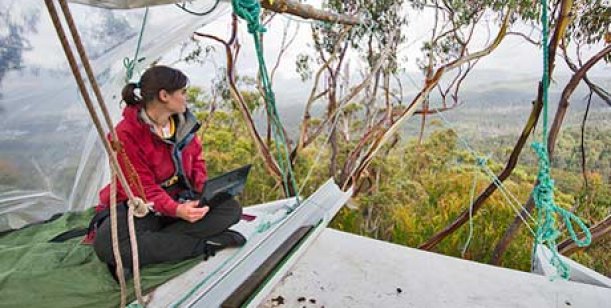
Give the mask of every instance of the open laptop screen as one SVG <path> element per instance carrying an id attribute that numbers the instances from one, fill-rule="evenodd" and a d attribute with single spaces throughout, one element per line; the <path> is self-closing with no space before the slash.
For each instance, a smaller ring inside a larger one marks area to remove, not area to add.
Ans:
<path id="1" fill-rule="evenodd" d="M 204 184 L 199 206 L 209 205 L 213 206 L 237 195 L 243 191 L 250 169 L 252 165 L 249 164 L 218 176 L 207 180 Z"/>

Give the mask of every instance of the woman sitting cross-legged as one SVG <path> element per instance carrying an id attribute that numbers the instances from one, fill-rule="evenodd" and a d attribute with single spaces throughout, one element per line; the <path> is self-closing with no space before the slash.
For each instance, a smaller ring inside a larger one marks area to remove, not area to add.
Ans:
<path id="1" fill-rule="evenodd" d="M 199 204 L 198 197 L 207 178 L 205 162 L 202 158 L 202 145 L 196 134 L 200 126 L 194 115 L 187 109 L 186 96 L 187 77 L 181 71 L 165 66 L 155 66 L 145 71 L 138 83 L 129 83 L 123 88 L 122 97 L 127 105 L 123 112 L 123 118 L 115 128 L 122 148 L 116 156 L 134 194 L 152 204 L 152 212 L 141 218 L 134 218 L 138 244 L 139 261 L 141 266 L 166 262 L 174 262 L 199 256 L 206 258 L 218 250 L 226 247 L 243 245 L 246 241 L 242 234 L 227 229 L 239 221 L 242 209 L 237 200 L 229 199 L 213 207 Z M 108 216 L 111 189 L 109 184 L 100 191 L 100 203 L 97 207 L 96 221 L 91 222 L 95 227 L 94 250 L 99 258 L 113 269 L 115 262 L 112 247 L 110 224 Z M 132 268 L 132 257 L 127 222 L 127 196 L 121 185 L 117 185 L 117 210 L 119 246 L 123 264 L 126 269 Z M 130 172 L 137 174 L 137 181 L 129 177 Z M 140 92 L 137 96 L 136 89 Z"/>

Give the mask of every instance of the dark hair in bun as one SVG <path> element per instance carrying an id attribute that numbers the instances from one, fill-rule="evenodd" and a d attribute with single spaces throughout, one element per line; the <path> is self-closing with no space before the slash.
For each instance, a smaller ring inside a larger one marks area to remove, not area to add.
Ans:
<path id="1" fill-rule="evenodd" d="M 128 105 L 132 105 L 145 104 L 150 102 L 157 98 L 161 90 L 165 90 L 170 93 L 183 88 L 186 87 L 188 83 L 188 79 L 185 74 L 178 70 L 167 66 L 155 66 L 146 70 L 142 76 L 139 83 L 130 82 L 122 89 L 122 99 Z M 134 92 L 136 88 L 140 88 L 140 96 L 136 95 Z"/>

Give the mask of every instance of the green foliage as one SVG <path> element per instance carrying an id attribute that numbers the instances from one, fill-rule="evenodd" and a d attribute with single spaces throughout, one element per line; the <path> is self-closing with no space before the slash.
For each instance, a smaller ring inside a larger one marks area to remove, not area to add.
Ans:
<path id="1" fill-rule="evenodd" d="M 410 2 L 413 8 L 419 10 L 431 9 L 435 10 L 436 22 L 435 26 L 437 34 L 429 41 L 425 41 L 421 46 L 422 55 L 417 61 L 419 68 L 425 72 L 430 69 L 464 56 L 464 48 L 469 44 L 473 31 L 484 24 L 500 26 L 506 14 L 510 14 L 509 25 L 519 22 L 537 23 L 540 5 L 535 5 L 529 0 L 475 0 L 465 1 L 459 0 L 449 1 L 427 0 L 417 0 Z"/>
<path id="2" fill-rule="evenodd" d="M 246 164 L 253 164 L 247 185 L 240 201 L 246 205 L 257 204 L 279 199 L 284 197 L 281 187 L 268 173 L 247 130 L 240 113 L 236 106 L 236 102 L 232 100 L 224 101 L 212 114 L 207 109 L 211 104 L 209 96 L 203 93 L 202 89 L 195 87 L 191 87 L 188 92 L 189 101 L 194 106 L 203 106 L 195 110 L 198 118 L 203 121 L 207 121 L 209 126 L 205 130 L 202 137 L 204 156 L 208 170 L 209 176 L 215 176 Z M 313 148 L 304 150 L 295 164 L 294 169 L 296 176 L 300 181 L 297 185 L 302 185 L 301 180 L 305 179 L 317 153 Z M 313 192 L 325 180 L 322 176 L 322 165 L 313 170 L 312 175 L 304 187 L 302 194 L 307 195 Z M 243 91 L 242 95 L 251 111 L 262 108 L 259 92 Z M 276 149 L 272 144 L 269 149 Z"/>
<path id="3" fill-rule="evenodd" d="M 306 81 L 310 79 L 312 76 L 312 71 L 311 64 L 310 64 L 312 60 L 310 56 L 306 54 L 302 53 L 301 53 L 297 55 L 296 64 L 296 72 L 299 74 L 302 81 Z"/>
<path id="4" fill-rule="evenodd" d="M 436 130 L 420 146 L 414 141 L 409 141 L 381 156 L 373 162 L 368 176 L 359 187 L 364 191 L 354 199 L 353 203 L 359 207 L 355 210 L 343 209 L 335 218 L 331 226 L 340 230 L 414 247 L 420 244 L 454 220 L 463 211 L 469 207 L 471 187 L 475 178 L 477 195 L 491 182 L 476 166 L 475 159 L 458 147 L 455 133 L 449 130 Z M 494 247 L 514 218 L 518 209 L 512 207 L 497 190 L 473 218 L 473 237 L 463 258 L 488 263 Z M 611 186 L 604 184 L 600 175 L 590 177 L 590 191 L 586 197 L 581 189 L 580 174 L 555 169 L 554 177 L 560 182 L 571 181 L 560 187 L 556 194 L 556 204 L 570 209 L 576 204 L 581 204 L 577 209 L 577 213 L 589 226 L 609 215 Z M 506 252 L 503 265 L 507 267 L 526 271 L 530 270 L 530 256 L 534 237 L 527 228 L 522 227 Z M 516 168 L 512 177 L 505 181 L 505 186 L 522 202 L 527 201 L 532 189 L 536 172 L 534 165 L 523 165 Z M 576 259 L 600 272 L 608 274 L 608 265 L 609 253 L 601 248 L 610 245 L 606 242 L 576 255 Z M 448 255 L 459 257 L 468 237 L 469 229 L 468 223 L 439 244 L 435 251 Z M 503 166 L 499 162 L 489 161 L 488 166 L 498 173 Z M 574 139 L 569 138 L 562 141 L 569 143 Z M 530 228 L 536 228 L 530 220 Z"/>
<path id="5" fill-rule="evenodd" d="M 601 42 L 610 31 L 609 26 L 611 23 L 611 6 L 609 6 L 609 2 L 604 0 L 583 0 L 579 1 L 575 1 L 574 20 L 569 26 L 569 33 L 566 37 L 570 39 L 571 35 L 578 43 L 591 45 Z M 609 56 L 606 59 L 608 63 L 611 59 Z"/>
<path id="6" fill-rule="evenodd" d="M 456 134 L 450 130 L 437 128 L 420 145 L 414 140 L 399 142 L 395 147 L 387 146 L 382 149 L 383 154 L 373 161 L 363 181 L 358 184 L 359 194 L 350 201 L 356 209 L 344 207 L 333 220 L 331 226 L 337 229 L 394 243 L 415 247 L 453 221 L 470 203 L 470 193 L 475 178 L 477 195 L 487 186 L 490 180 L 478 170 L 475 159 L 459 146 Z M 282 188 L 267 172 L 233 103 L 229 102 L 214 112 L 204 136 L 204 152 L 210 175 L 215 175 L 250 162 L 255 166 L 240 201 L 247 206 L 283 198 Z M 473 218 L 473 236 L 464 257 L 461 253 L 469 234 L 469 224 L 465 225 L 437 246 L 436 252 L 487 263 L 496 244 L 515 217 L 516 209 L 509 205 L 502 194 L 495 192 Z M 567 209 L 577 204 L 577 213 L 590 225 L 604 218 L 611 207 L 611 186 L 606 178 L 596 171 L 589 174 L 589 190 L 584 192 L 579 169 L 554 168 L 554 177 L 557 181 L 556 202 Z M 329 154 L 325 145 L 320 143 L 304 149 L 294 167 L 298 185 L 302 185 L 310 169 L 314 165 L 311 175 L 302 192 L 306 197 L 324 182 Z M 533 237 L 527 228 L 522 227 L 505 253 L 503 266 L 526 271 L 530 269 L 530 259 Z M 537 170 L 534 163 L 521 163 L 504 184 L 522 203 L 529 198 Z M 607 240 L 575 255 L 575 259 L 605 274 L 609 275 L 609 241 Z M 557 150 L 559 160 L 563 160 L 580 139 L 569 130 L 561 136 Z M 341 164 L 358 141 L 346 141 L 341 139 L 338 159 Z M 495 139 L 487 143 L 480 143 L 477 148 L 486 153 L 501 149 Z M 592 143 L 609 137 L 609 129 L 593 131 Z M 596 157 L 608 158 L 603 154 L 609 142 L 587 152 Z M 499 172 L 504 165 L 493 158 L 487 163 L 492 170 Z M 315 164 L 316 156 L 324 145 L 319 163 Z M 356 105 L 345 112 L 359 112 Z M 200 92 L 196 97 L 205 98 Z"/>
<path id="7" fill-rule="evenodd" d="M 312 26 L 314 45 L 317 52 L 330 54 L 341 54 L 351 47 L 357 50 L 372 68 L 383 50 L 391 44 L 392 52 L 396 52 L 398 45 L 406 39 L 402 33 L 402 26 L 407 25 L 407 20 L 402 11 L 403 0 L 387 0 L 373 1 L 357 0 L 343 1 L 331 0 L 324 3 L 324 8 L 341 14 L 356 15 L 361 16 L 365 22 L 350 29 L 350 33 L 340 40 L 340 36 L 345 26 L 338 24 L 320 23 Z M 397 72 L 399 65 L 396 57 L 389 57 L 385 66 L 385 70 L 390 73 Z"/>

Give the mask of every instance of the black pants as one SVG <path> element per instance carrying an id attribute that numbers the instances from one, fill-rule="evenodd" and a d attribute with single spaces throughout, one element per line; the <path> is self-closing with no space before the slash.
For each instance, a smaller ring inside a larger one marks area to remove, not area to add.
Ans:
<path id="1" fill-rule="evenodd" d="M 142 218 L 133 217 L 136 233 L 140 266 L 168 262 L 175 262 L 202 255 L 202 243 L 204 239 L 222 232 L 239 221 L 242 211 L 240 204 L 235 199 L 230 199 L 211 208 L 204 218 L 194 223 L 188 222 L 179 218 L 160 216 L 150 213 Z M 94 249 L 98 257 L 104 262 L 115 264 L 112 248 L 111 231 L 111 220 L 109 216 L 98 226 L 94 243 Z M 129 269 L 132 265 L 132 258 L 127 219 L 127 207 L 121 203 L 117 208 L 117 227 L 119 235 L 119 244 L 123 266 Z"/>

